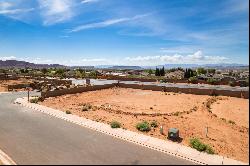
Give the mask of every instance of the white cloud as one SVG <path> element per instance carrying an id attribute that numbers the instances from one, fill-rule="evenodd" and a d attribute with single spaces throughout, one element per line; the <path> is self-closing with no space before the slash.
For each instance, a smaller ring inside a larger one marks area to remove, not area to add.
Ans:
<path id="1" fill-rule="evenodd" d="M 44 20 L 43 23 L 45 25 L 52 25 L 58 23 L 64 22 L 69 20 L 75 15 L 73 10 L 74 2 L 75 1 L 69 0 L 38 0 L 41 11 L 42 10 L 41 14 Z"/>
<path id="2" fill-rule="evenodd" d="M 20 13 L 29 12 L 34 10 L 34 8 L 29 8 L 31 9 L 18 9 L 4 10 L 0 10 L 0 14 L 16 14 Z"/>
<path id="3" fill-rule="evenodd" d="M 88 66 L 103 65 L 108 65 L 112 64 L 108 59 L 102 58 L 84 58 L 80 59 L 76 59 L 66 60 L 58 62 L 57 63 L 70 66 L 79 66 L 84 65 Z"/>
<path id="4" fill-rule="evenodd" d="M 3 10 L 10 8 L 12 6 L 13 6 L 11 3 L 7 2 L 0 2 L 0 9 Z"/>
<path id="5" fill-rule="evenodd" d="M 59 38 L 69 38 L 71 36 L 66 35 L 63 35 L 59 36 Z"/>
<path id="6" fill-rule="evenodd" d="M 171 54 L 178 53 L 178 54 L 185 53 L 191 53 L 196 51 L 198 49 L 194 49 L 198 47 L 199 49 L 199 47 L 194 45 L 193 47 L 185 46 L 177 46 L 165 47 L 161 47 L 159 51 L 161 53 L 167 54 Z"/>
<path id="7" fill-rule="evenodd" d="M 84 4 L 87 3 L 97 2 L 99 0 L 83 0 L 80 2 Z"/>
<path id="8" fill-rule="evenodd" d="M 16 60 L 30 62 L 30 63 L 41 64 L 49 64 L 56 63 L 56 62 L 50 59 L 45 59 L 37 57 L 34 58 L 30 57 L 25 57 L 21 58 L 16 58 Z"/>
<path id="9" fill-rule="evenodd" d="M 107 61 L 107 60 L 102 58 L 100 59 L 96 58 L 98 59 L 83 59 L 80 61 L 85 62 L 100 62 Z"/>
<path id="10" fill-rule="evenodd" d="M 29 12 L 33 10 L 35 9 L 33 8 L 29 8 L 25 9 L 21 8 L 12 8 L 14 7 L 14 3 L 13 5 L 12 3 L 3 1 L 4 2 L 0 2 L 0 14 L 7 15 L 12 15 L 16 14 Z"/>
<path id="11" fill-rule="evenodd" d="M 146 14 L 142 14 L 144 15 L 137 15 L 133 17 L 127 17 L 115 19 L 112 19 L 101 22 L 94 23 L 88 24 L 86 24 L 79 26 L 76 27 L 69 31 L 72 32 L 77 32 L 82 30 L 96 28 L 100 28 L 109 26 L 120 23 L 125 22 L 126 22 L 142 18 L 148 15 Z"/>
<path id="12" fill-rule="evenodd" d="M 10 56 L 6 57 L 0 57 L 0 60 L 4 61 L 9 60 L 15 60 L 17 58 L 14 56 Z"/>
<path id="13" fill-rule="evenodd" d="M 152 56 L 146 56 L 130 57 L 126 57 L 125 60 L 129 62 L 131 62 L 135 64 L 146 65 L 159 65 L 167 63 L 216 63 L 223 62 L 228 59 L 227 58 L 222 56 L 204 56 L 202 52 L 202 51 L 199 50 L 193 54 L 187 55 L 182 55 L 178 54 L 170 55 Z"/>

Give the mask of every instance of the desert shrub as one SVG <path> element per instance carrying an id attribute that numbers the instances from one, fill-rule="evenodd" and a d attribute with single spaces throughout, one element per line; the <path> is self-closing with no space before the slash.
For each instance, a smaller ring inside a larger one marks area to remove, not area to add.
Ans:
<path id="1" fill-rule="evenodd" d="M 82 107 L 82 111 L 88 111 L 89 110 L 88 107 L 84 106 Z"/>
<path id="2" fill-rule="evenodd" d="M 146 121 L 142 121 L 144 122 L 137 123 L 136 128 L 140 131 L 141 131 L 145 132 L 146 130 L 146 132 L 151 130 L 149 123 Z"/>
<path id="3" fill-rule="evenodd" d="M 39 102 L 43 102 L 44 101 L 44 97 L 38 97 L 38 100 Z"/>
<path id="4" fill-rule="evenodd" d="M 66 114 L 71 114 L 71 111 L 67 110 L 66 109 Z"/>
<path id="5" fill-rule="evenodd" d="M 152 121 L 150 125 L 150 126 L 154 128 L 158 127 L 158 125 L 157 121 Z"/>
<path id="6" fill-rule="evenodd" d="M 207 102 L 206 105 L 207 108 L 210 109 L 211 109 L 211 102 Z"/>
<path id="7" fill-rule="evenodd" d="M 228 123 L 235 125 L 235 122 L 231 120 L 229 120 Z"/>
<path id="8" fill-rule="evenodd" d="M 38 101 L 38 98 L 37 98 L 30 99 L 30 102 L 33 103 L 38 103 L 39 99 Z"/>
<path id="9" fill-rule="evenodd" d="M 163 78 L 165 79 L 160 80 L 161 83 L 167 83 L 167 79 Z"/>
<path id="10" fill-rule="evenodd" d="M 199 80 L 195 77 L 191 77 L 187 80 L 192 83 L 197 83 L 198 81 Z"/>
<path id="11" fill-rule="evenodd" d="M 112 121 L 110 125 L 112 129 L 113 128 L 120 128 L 121 126 L 121 124 L 120 123 L 116 121 Z"/>
<path id="12" fill-rule="evenodd" d="M 209 154 L 214 154 L 214 151 L 210 146 L 203 143 L 197 138 L 191 138 L 190 141 L 190 146 L 195 149 L 201 152 L 203 151 Z"/>
<path id="13" fill-rule="evenodd" d="M 219 118 L 222 120 L 225 122 L 226 122 L 226 119 L 224 118 Z"/>
<path id="14" fill-rule="evenodd" d="M 195 111 L 199 110 L 198 109 L 198 108 L 199 107 L 195 106 L 190 110 Z"/>
<path id="15" fill-rule="evenodd" d="M 179 116 L 180 112 L 174 112 L 173 115 L 175 116 Z"/>
<path id="16" fill-rule="evenodd" d="M 217 117 L 217 115 L 215 114 L 212 115 L 215 117 Z"/>
<path id="17" fill-rule="evenodd" d="M 153 109 L 153 107 L 150 107 L 150 109 Z"/>
<path id="18" fill-rule="evenodd" d="M 214 150 L 208 145 L 206 145 L 206 149 L 205 152 L 209 154 L 215 154 Z"/>
<path id="19" fill-rule="evenodd" d="M 228 85 L 234 87 L 235 86 L 235 82 L 231 81 L 230 82 L 229 80 Z"/>
<path id="20" fill-rule="evenodd" d="M 218 82 L 216 79 L 212 78 L 208 78 L 207 83 L 214 85 L 215 84 Z"/>
<path id="21" fill-rule="evenodd" d="M 84 103 L 82 106 L 82 111 L 88 111 L 92 109 L 92 105 L 88 104 L 89 103 Z"/>

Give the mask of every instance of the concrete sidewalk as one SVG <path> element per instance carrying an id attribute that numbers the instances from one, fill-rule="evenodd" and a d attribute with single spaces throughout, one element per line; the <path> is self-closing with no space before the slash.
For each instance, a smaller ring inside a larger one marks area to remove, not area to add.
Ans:
<path id="1" fill-rule="evenodd" d="M 248 163 L 245 163 L 217 155 L 212 155 L 197 151 L 197 150 L 175 143 L 151 137 L 145 135 L 130 131 L 122 129 L 113 129 L 108 125 L 103 123 L 97 122 L 70 114 L 67 114 L 61 111 L 50 108 L 40 105 L 27 102 L 27 98 L 19 98 L 15 100 L 15 104 L 20 104 L 23 106 L 45 113 L 50 115 L 67 121 L 81 126 L 86 127 L 99 132 L 104 133 L 117 138 L 124 140 L 158 151 L 180 158 L 199 164 L 220 165 L 248 165 Z"/>

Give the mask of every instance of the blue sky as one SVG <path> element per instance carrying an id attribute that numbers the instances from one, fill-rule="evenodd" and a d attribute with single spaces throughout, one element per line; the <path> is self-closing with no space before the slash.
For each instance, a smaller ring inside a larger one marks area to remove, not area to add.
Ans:
<path id="1" fill-rule="evenodd" d="M 12 59 L 21 60 L 37 63 L 56 63 L 68 65 L 153 65 L 187 63 L 197 64 L 218 63 L 236 63 L 249 64 L 249 0 L 31 0 L 0 0 L 0 60 Z"/>

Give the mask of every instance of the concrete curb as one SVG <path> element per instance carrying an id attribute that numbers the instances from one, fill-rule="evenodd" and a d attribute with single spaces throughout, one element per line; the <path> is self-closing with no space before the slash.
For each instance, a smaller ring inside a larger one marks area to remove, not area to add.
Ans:
<path id="1" fill-rule="evenodd" d="M 0 92 L 0 96 L 2 94 L 10 93 L 11 92 Z"/>
<path id="2" fill-rule="evenodd" d="M 248 165 L 248 163 L 244 163 L 242 162 L 217 155 L 212 155 L 197 151 L 197 150 L 175 143 L 169 141 L 156 138 L 148 136 L 127 130 L 121 129 L 122 128 L 116 129 L 112 129 L 109 125 L 102 123 L 90 120 L 85 118 L 70 114 L 67 114 L 61 111 L 57 110 L 44 106 L 32 103 L 28 103 L 26 97 L 16 99 L 14 103 L 25 107 L 30 108 L 49 115 L 59 118 L 78 125 L 100 132 L 120 139 L 130 142 L 158 151 L 193 162 L 197 164 L 208 165 Z"/>
<path id="3" fill-rule="evenodd" d="M 1 150 L 0 151 L 0 160 L 3 164 L 4 165 L 17 165 L 10 157 Z"/>

